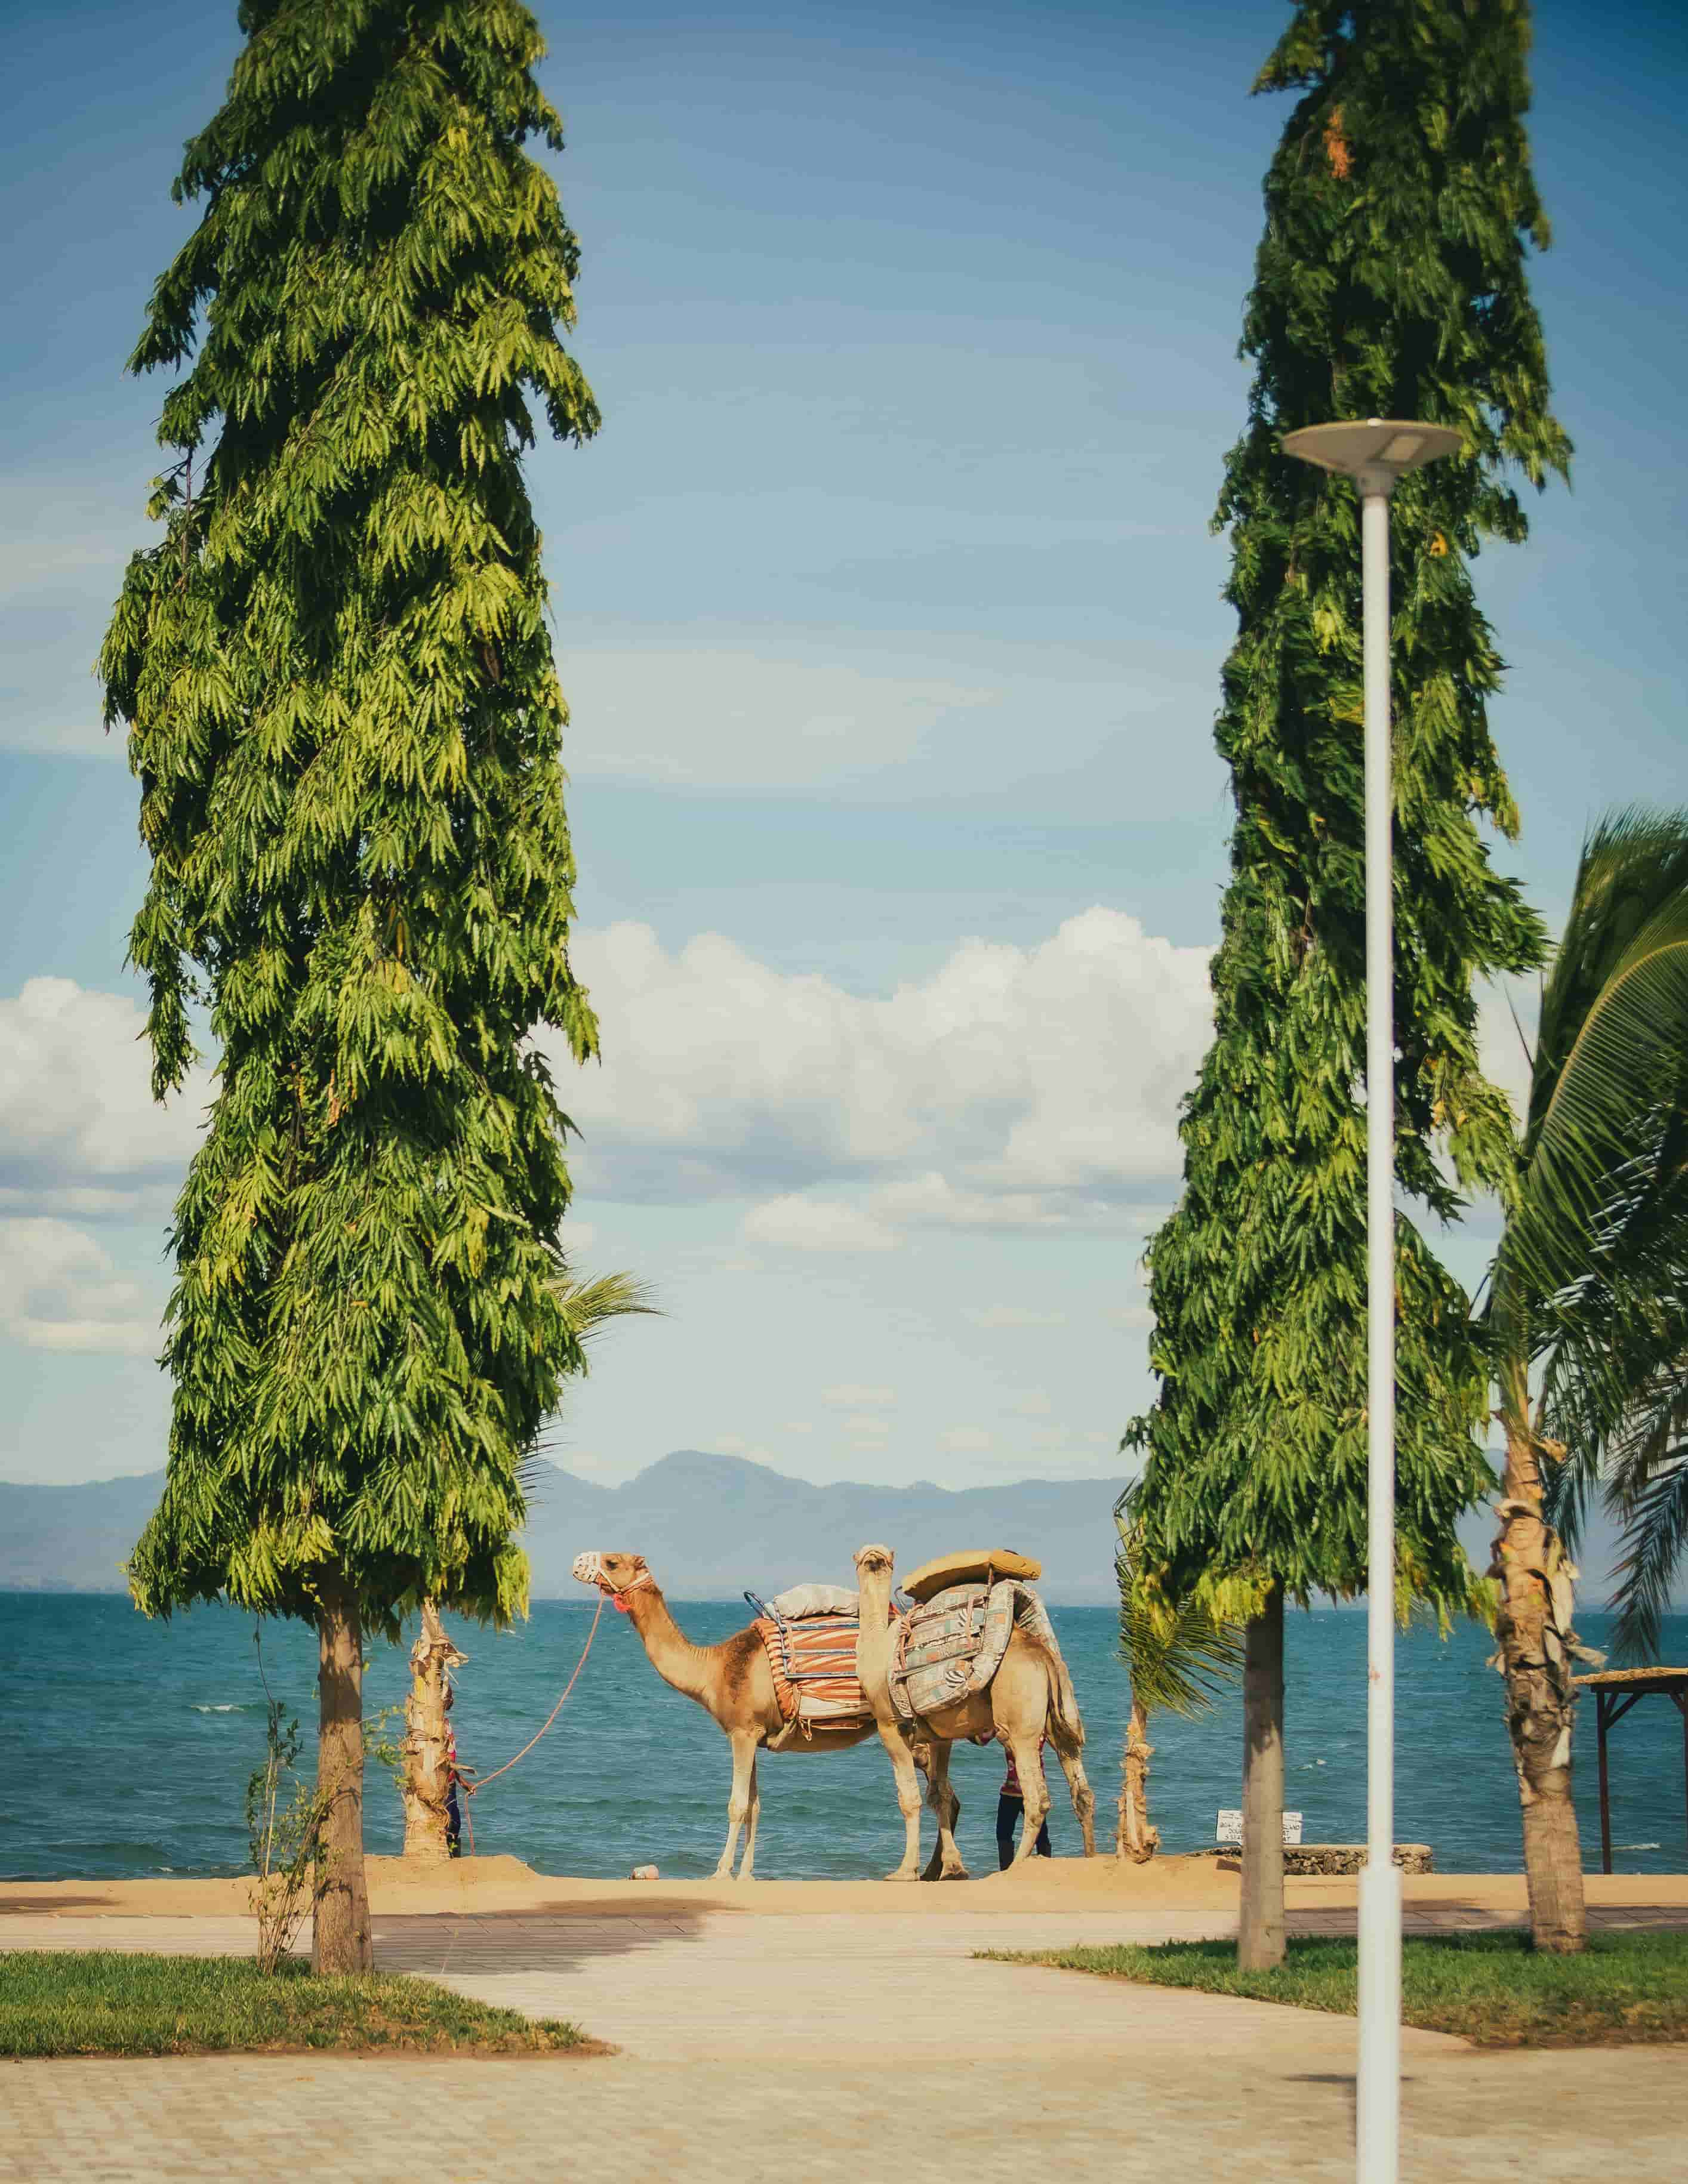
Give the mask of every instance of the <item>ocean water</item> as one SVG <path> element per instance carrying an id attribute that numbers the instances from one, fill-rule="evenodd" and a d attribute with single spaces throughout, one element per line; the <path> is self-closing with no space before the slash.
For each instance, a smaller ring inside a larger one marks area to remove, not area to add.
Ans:
<path id="1" fill-rule="evenodd" d="M 243 1787 L 263 1755 L 265 1702 L 252 1618 L 213 1607 L 152 1624 L 117 1596 L 0 1595 L 0 1672 L 6 1696 L 7 1791 L 0 1803 L 0 1879 L 228 1874 L 246 1864 Z M 729 1768 L 725 1741 L 701 1709 L 658 1681 L 626 1619 L 606 1612 L 574 1694 L 544 1741 L 471 1808 L 478 1849 L 514 1854 L 544 1872 L 616 1877 L 647 1861 L 676 1878 L 711 1872 L 724 1836 Z M 1443 1643 L 1430 1631 L 1407 1633 L 1398 1646 L 1398 1837 L 1432 1843 L 1442 1871 L 1517 1869 L 1521 1861 L 1516 1789 L 1486 1633 L 1467 1628 Z M 1288 1618 L 1287 1805 L 1302 1812 L 1306 1841 L 1358 1841 L 1364 1833 L 1365 1616 L 1328 1610 Z M 859 1877 L 884 1873 L 901 1853 L 901 1826 L 884 1753 L 873 1741 L 841 1754 L 764 1758 L 757 1873 L 770 1877 Z M 463 1759 L 487 1772 L 514 1754 L 545 1719 L 578 1659 L 591 1618 L 587 1602 L 537 1602 L 530 1622 L 506 1634 L 451 1624 L 465 1652 L 455 1717 Z M 1668 1699 L 1650 1698 L 1613 1731 L 1614 1865 L 1621 1871 L 1681 1871 L 1685 1868 L 1683 1719 Z M 1169 1852 L 1211 1844 L 1217 1811 L 1240 1800 L 1240 1696 L 1233 1691 L 1203 1720 L 1156 1718 L 1150 1805 Z M 1089 1732 L 1086 1763 L 1098 1797 L 1098 1835 L 1110 1841 L 1127 1693 L 1109 1609 L 1066 1607 L 1052 1611 Z M 954 1759 L 963 1852 L 975 1871 L 992 1867 L 1001 1751 L 960 1747 Z M 308 1758 L 315 1719 L 315 1635 L 300 1624 L 264 1624 L 261 1659 L 271 1686 L 299 1715 Z M 1599 1841 L 1592 1706 L 1579 1710 L 1577 1791 L 1586 1864 L 1598 1868 Z M 397 1791 L 373 1769 L 366 1793 L 366 1841 L 372 1851 L 396 1852 L 403 1833 Z M 405 1649 L 374 1642 L 366 1680 L 367 1711 L 399 1702 L 405 1684 Z M 743 1625 L 748 1611 L 726 1603 L 675 1603 L 688 1635 L 707 1642 Z M 1056 1852 L 1076 1852 L 1078 1831 L 1050 1755 Z M 1663 1658 L 1688 1662 L 1688 1615 L 1669 1618 Z M 1591 1613 L 1579 1618 L 1589 1642 L 1600 1645 L 1605 1618 Z"/>

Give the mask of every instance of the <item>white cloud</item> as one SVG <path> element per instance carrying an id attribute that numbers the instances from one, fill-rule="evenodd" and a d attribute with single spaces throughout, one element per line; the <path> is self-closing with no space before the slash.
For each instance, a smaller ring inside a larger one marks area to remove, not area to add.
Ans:
<path id="1" fill-rule="evenodd" d="M 571 773 L 692 784 L 778 787 L 837 779 L 908 761 L 931 729 L 951 711 L 993 704 L 997 693 L 940 677 L 869 671 L 836 660 L 777 659 L 746 650 L 675 649 L 648 644 L 634 649 L 588 648 L 569 652 L 560 665 L 572 711 L 565 755 Z"/>
<path id="2" fill-rule="evenodd" d="M 91 1235 L 60 1219 L 0 1217 L 0 1331 L 28 1347 L 64 1352 L 155 1357 L 162 1348 L 163 1337 L 157 1315 L 149 1315 L 141 1288 L 119 1275 L 108 1253 Z"/>
<path id="3" fill-rule="evenodd" d="M 719 935 L 704 934 L 670 954 L 647 927 L 629 923 L 580 935 L 573 952 L 603 1025 L 604 1065 L 578 1073 L 556 1056 L 564 1104 L 584 1134 L 572 1158 L 583 1192 L 657 1203 L 768 1194 L 744 1225 L 750 1240 L 816 1251 L 887 1251 L 902 1228 L 1116 1231 L 1144 1217 L 1143 1204 L 1169 1195 L 1180 1169 L 1177 1109 L 1210 1036 L 1207 950 L 1154 939 L 1126 913 L 1093 906 L 1034 947 L 965 940 L 933 976 L 881 997 L 854 995 L 819 975 L 781 973 Z M 869 1190 L 865 1202 L 830 1195 L 841 1184 Z"/>
<path id="4" fill-rule="evenodd" d="M 136 1192 L 177 1182 L 197 1140 L 210 1084 L 198 1072 L 182 1093 L 161 1106 L 151 1098 L 143 1011 L 126 996 L 85 989 L 70 979 L 37 977 L 14 997 L 0 1000 L 0 1205 L 14 1210 L 93 1215 L 131 1209 Z"/>
<path id="5" fill-rule="evenodd" d="M 897 1390 L 888 1386 L 853 1384 L 841 1384 L 826 1388 L 822 1392 L 822 1401 L 830 1407 L 854 1410 L 885 1410 L 896 1406 Z"/>
<path id="6" fill-rule="evenodd" d="M 972 1323 L 984 1329 L 1020 1329 L 1059 1327 L 1066 1324 L 1066 1315 L 1063 1312 L 1040 1312 L 1014 1306 L 999 1305 L 967 1312 L 964 1316 Z"/>
<path id="7" fill-rule="evenodd" d="M 571 1220 L 566 1223 L 562 1232 L 561 1240 L 565 1253 L 570 1255 L 590 1250 L 596 1242 L 599 1232 L 595 1224 Z"/>
<path id="8" fill-rule="evenodd" d="M 869 1213 L 850 1204 L 789 1195 L 754 1207 L 744 1221 L 744 1234 L 750 1240 L 765 1245 L 819 1252 L 858 1253 L 895 1249 L 897 1237 Z"/>
<path id="9" fill-rule="evenodd" d="M 870 1413 L 854 1413 L 846 1417 L 841 1423 L 843 1430 L 853 1435 L 883 1435 L 888 1431 L 887 1421 L 882 1417 Z"/>
<path id="10" fill-rule="evenodd" d="M 812 1422 L 802 1421 L 785 1421 L 781 1429 L 785 1432 L 799 1434 L 809 1434 L 815 1430 Z"/>
<path id="11" fill-rule="evenodd" d="M 993 1438 L 987 1429 L 970 1425 L 959 1425 L 945 1429 L 940 1436 L 941 1446 L 948 1452 L 981 1452 L 990 1450 Z"/>
<path id="12" fill-rule="evenodd" d="M 1032 1418 L 1046 1417 L 1051 1414 L 1054 1407 L 1047 1394 L 1038 1391 L 1029 1391 L 1010 1407 L 1014 1414 L 1020 1417 Z"/>

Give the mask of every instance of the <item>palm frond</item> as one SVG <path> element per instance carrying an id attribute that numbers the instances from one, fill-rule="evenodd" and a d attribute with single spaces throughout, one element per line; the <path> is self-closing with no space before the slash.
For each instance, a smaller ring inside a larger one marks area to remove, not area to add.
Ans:
<path id="1" fill-rule="evenodd" d="M 1134 1537 L 1122 1520 L 1116 1569 L 1120 1590 L 1120 1655 L 1129 1671 L 1133 1700 L 1148 1713 L 1164 1711 L 1190 1719 L 1207 1711 L 1244 1663 L 1244 1636 L 1240 1626 L 1217 1618 L 1191 1600 L 1171 1604 L 1152 1597 L 1141 1583 Z"/>
<path id="2" fill-rule="evenodd" d="M 1631 810 L 1604 820 L 1584 845 L 1568 925 L 1543 994 L 1518 1202 L 1496 1261 L 1496 1287 L 1546 1301 L 1583 1278 L 1589 1252 L 1646 1198 L 1648 1182 L 1674 1145 L 1688 1075 L 1688 813 Z"/>
<path id="3" fill-rule="evenodd" d="M 663 1316 L 653 1301 L 651 1284 L 623 1270 L 583 1281 L 564 1271 L 556 1276 L 552 1289 L 582 1349 L 584 1370 L 587 1346 L 613 1320 L 631 1316 Z M 530 1503 L 544 1490 L 553 1466 L 554 1436 L 541 1439 L 517 1465 L 517 1474 L 524 1496 Z"/>
<path id="4" fill-rule="evenodd" d="M 1657 1659 L 1663 1615 L 1669 1608 L 1675 1578 L 1688 1560 L 1688 1450 L 1678 1445 L 1663 1467 L 1653 1473 L 1628 1505 L 1629 1523 L 1624 1536 L 1624 1553 L 1617 1567 L 1618 1585 L 1612 1604 L 1618 1618 L 1613 1637 L 1613 1652 L 1627 1658 Z"/>

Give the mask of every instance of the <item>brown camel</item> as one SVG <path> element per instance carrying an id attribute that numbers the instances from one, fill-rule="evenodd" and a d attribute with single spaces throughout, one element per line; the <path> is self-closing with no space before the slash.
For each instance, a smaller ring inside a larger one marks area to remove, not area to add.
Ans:
<path id="1" fill-rule="evenodd" d="M 762 1637 L 752 1624 L 713 1646 L 696 1646 L 682 1633 L 644 1558 L 635 1554 L 592 1552 L 576 1557 L 572 1574 L 609 1595 L 629 1616 L 653 1666 L 664 1681 L 704 1707 L 729 1739 L 734 1760 L 727 1838 L 714 1877 L 732 1878 L 740 1833 L 744 1830 L 744 1852 L 737 1879 L 752 1880 L 759 1805 L 757 1753 L 785 1727 Z M 847 1749 L 878 1731 L 897 1765 L 898 1752 L 907 1759 L 908 1747 L 899 1729 L 888 1735 L 876 1717 L 858 1727 L 835 1728 L 817 1722 L 810 1736 L 793 1738 L 778 1748 L 795 1753 L 822 1753 Z M 899 1776 L 899 1797 L 917 1856 L 921 1797 L 917 1786 L 906 1802 Z"/>
<path id="2" fill-rule="evenodd" d="M 858 1673 L 897 1774 L 898 1802 L 906 1814 L 906 1786 L 913 1781 L 913 1743 L 926 1746 L 928 1796 L 938 1823 L 937 1879 L 959 1879 L 967 1875 L 953 1836 L 959 1806 L 948 1781 L 949 1746 L 957 1740 L 999 1738 L 1011 1751 L 1025 1796 L 1025 1817 L 1015 1864 L 1031 1856 L 1050 1803 L 1039 1747 L 1045 1736 L 1054 1746 L 1070 1789 L 1087 1858 L 1095 1854 L 1093 1819 L 1095 1801 L 1081 1760 L 1084 1731 L 1066 1666 L 1057 1653 L 1015 1624 L 998 1669 L 985 1690 L 905 1725 L 891 1697 L 889 1676 L 897 1631 L 889 1617 L 894 1557 L 886 1547 L 869 1545 L 854 1557 L 862 1611 L 858 1642 Z M 894 1729 L 903 1744 L 901 1763 L 888 1732 Z M 905 1865 L 918 1860 L 918 1843 Z M 901 1869 L 893 1878 L 913 1877 Z"/>

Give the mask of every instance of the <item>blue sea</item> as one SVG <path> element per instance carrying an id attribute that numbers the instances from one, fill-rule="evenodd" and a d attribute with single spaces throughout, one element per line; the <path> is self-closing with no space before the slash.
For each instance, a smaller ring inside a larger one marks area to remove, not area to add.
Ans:
<path id="1" fill-rule="evenodd" d="M 0 1804 L 0 1879 L 230 1874 L 246 1865 L 243 1792 L 264 1751 L 265 1698 L 252 1618 L 215 1607 L 150 1624 L 120 1596 L 0 1594 L 0 1673 L 6 1697 L 7 1793 Z M 471 1808 L 478 1850 L 513 1854 L 543 1872 L 606 1877 L 652 1862 L 668 1877 L 707 1875 L 722 1847 L 729 1769 L 725 1742 L 702 1710 L 660 1684 L 626 1619 L 606 1613 L 576 1691 L 548 1736 Z M 1510 1870 L 1520 1866 L 1518 1796 L 1486 1633 L 1464 1628 L 1445 1642 L 1415 1630 L 1398 1644 L 1398 1837 L 1431 1843 L 1441 1871 Z M 1288 1618 L 1287 1797 L 1309 1841 L 1357 1841 L 1364 1833 L 1365 1615 L 1330 1610 Z M 769 1877 L 863 1877 L 884 1873 L 901 1852 L 901 1829 L 887 1765 L 876 1741 L 824 1759 L 778 1755 L 764 1760 L 757 1873 Z M 463 1652 L 455 1718 L 463 1759 L 487 1772 L 513 1755 L 542 1723 L 577 1662 L 590 1620 L 590 1602 L 539 1601 L 528 1623 L 506 1634 L 451 1624 Z M 1681 1872 L 1685 1867 L 1683 1719 L 1669 1700 L 1652 1697 L 1613 1730 L 1614 1866 L 1620 1871 Z M 1191 1851 L 1214 1841 L 1216 1811 L 1240 1802 L 1240 1696 L 1233 1691 L 1203 1720 L 1156 1718 L 1150 1805 L 1167 1851 Z M 1069 1607 L 1052 1611 L 1088 1728 L 1087 1760 L 1104 1847 L 1110 1841 L 1127 1696 L 1109 1609 Z M 315 1635 L 301 1624 L 262 1624 L 262 1664 L 272 1688 L 299 1714 L 309 1759 L 315 1723 Z M 991 1868 L 1001 1752 L 962 1747 L 954 1759 L 964 1852 L 975 1871 Z M 1597 1869 L 1599 1842 L 1592 1706 L 1579 1713 L 1577 1779 L 1585 1863 Z M 397 1852 L 403 1833 L 397 1791 L 373 1769 L 366 1794 L 366 1841 L 372 1851 Z M 405 1686 L 405 1649 L 376 1641 L 366 1678 L 366 1711 L 400 1703 Z M 708 1642 L 744 1624 L 743 1606 L 675 1603 L 688 1635 Z M 1051 1763 L 1057 1852 L 1077 1851 L 1077 1830 Z M 1688 1615 L 1669 1618 L 1663 1658 L 1688 1662 Z M 1579 1623 L 1590 1644 L 1601 1644 L 1606 1618 L 1589 1613 Z"/>

